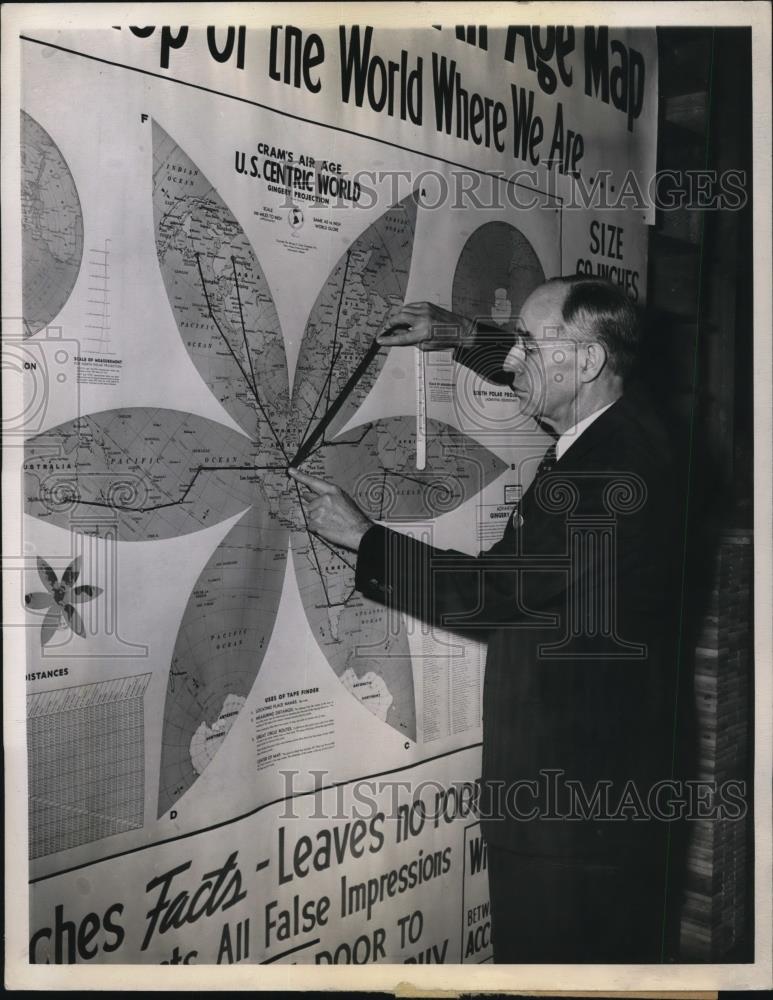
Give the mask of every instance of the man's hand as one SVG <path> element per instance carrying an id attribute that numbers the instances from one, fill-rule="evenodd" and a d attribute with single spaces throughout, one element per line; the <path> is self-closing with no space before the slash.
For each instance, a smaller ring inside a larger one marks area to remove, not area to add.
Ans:
<path id="1" fill-rule="evenodd" d="M 315 494 L 314 499 L 304 505 L 306 520 L 309 529 L 330 542 L 356 551 L 359 547 L 361 539 L 373 523 L 347 494 L 337 486 L 293 468 L 289 468 L 287 473 L 298 483 L 306 487 Z"/>
<path id="2" fill-rule="evenodd" d="M 470 321 L 429 302 L 407 303 L 395 319 L 389 331 L 377 337 L 378 344 L 387 347 L 413 345 L 424 351 L 441 350 L 461 346 L 469 334 Z"/>

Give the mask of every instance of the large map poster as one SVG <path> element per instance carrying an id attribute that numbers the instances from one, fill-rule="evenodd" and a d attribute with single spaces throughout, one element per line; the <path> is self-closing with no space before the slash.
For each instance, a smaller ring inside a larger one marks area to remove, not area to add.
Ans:
<path id="1" fill-rule="evenodd" d="M 611 189 L 654 172 L 657 62 L 654 30 L 418 27 L 257 23 L 245 14 L 244 23 L 29 30 L 21 37 L 21 297 L 12 338 L 26 404 L 11 451 L 25 507 L 15 598 L 26 650 L 26 695 L 18 704 L 26 729 L 29 862 L 29 960 L 33 963 L 251 964 L 480 963 L 491 960 L 485 853 L 475 814 L 485 646 L 384 609 L 354 589 L 355 555 L 310 532 L 304 495 L 286 472 L 293 464 L 346 488 L 370 519 L 472 554 L 496 542 L 533 475 L 547 440 L 509 391 L 457 366 L 450 355 L 372 347 L 405 303 L 426 300 L 512 330 L 524 299 L 546 277 L 578 270 L 610 275 L 641 301 L 646 281 L 647 192 L 601 208 L 577 202 L 577 180 L 587 196 L 603 172 Z"/>

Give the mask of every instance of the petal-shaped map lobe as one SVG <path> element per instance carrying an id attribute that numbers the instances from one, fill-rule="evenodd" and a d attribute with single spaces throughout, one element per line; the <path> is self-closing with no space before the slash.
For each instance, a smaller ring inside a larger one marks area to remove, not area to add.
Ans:
<path id="1" fill-rule="evenodd" d="M 98 535 L 114 527 L 118 539 L 128 541 L 174 537 L 207 527 L 248 508 L 255 501 L 255 481 L 265 472 L 270 473 L 276 466 L 266 468 L 255 444 L 237 432 L 213 421 L 186 413 L 160 408 L 128 408 L 111 410 L 74 420 L 39 434 L 26 442 L 24 462 L 26 513 L 61 527 Z"/>
<path id="2" fill-rule="evenodd" d="M 260 668 L 274 626 L 286 568 L 288 531 L 277 523 L 267 504 L 260 503 L 248 511 L 225 537 L 204 567 L 190 596 L 179 630 L 172 658 L 165 705 L 158 807 L 159 817 L 198 779 L 224 742 L 251 689 Z"/>
<path id="3" fill-rule="evenodd" d="M 181 336 L 190 357 L 213 394 L 244 431 L 259 442 L 268 455 L 282 455 L 289 402 L 289 387 L 283 337 L 270 289 L 248 239 L 235 217 L 198 167 L 157 123 L 153 122 L 153 201 L 157 256 L 170 304 Z"/>
<path id="4" fill-rule="evenodd" d="M 347 491 L 370 518 L 381 521 L 400 520 L 427 520 L 451 511 L 472 498 L 507 469 L 507 465 L 493 453 L 464 433 L 436 419 L 427 418 L 426 466 L 421 472 L 416 469 L 416 420 L 414 416 L 401 416 L 382 419 L 359 427 L 339 436 L 320 450 L 316 465 L 322 475 Z"/>
<path id="5" fill-rule="evenodd" d="M 292 534 L 293 560 L 297 582 L 309 625 L 328 662 L 346 689 L 372 713 L 411 740 L 416 740 L 416 715 L 413 670 L 404 617 L 364 597 L 354 589 L 354 566 L 357 554 L 335 548 L 305 530 L 299 530 Z"/>
<path id="6" fill-rule="evenodd" d="M 409 276 L 416 224 L 417 202 L 414 193 L 392 207 L 366 229 L 340 258 L 320 291 L 309 316 L 300 349 L 294 380 L 290 439 L 298 447 L 312 430 L 349 379 L 377 335 L 385 329 L 403 306 Z M 326 431 L 328 441 L 346 424 L 373 387 L 386 358 L 383 350 L 375 358 Z"/>
<path id="7" fill-rule="evenodd" d="M 340 486 L 352 496 L 367 515 L 376 520 L 427 520 L 452 510 L 473 497 L 507 468 L 503 461 L 468 436 L 439 421 L 428 419 L 426 468 L 419 473 L 415 467 L 416 418 L 404 416 L 384 419 L 355 428 L 316 451 L 302 468 Z M 345 686 L 367 708 L 409 738 L 416 739 L 416 722 L 412 667 L 403 616 L 363 597 L 354 588 L 355 554 L 329 544 L 306 530 L 304 504 L 298 491 L 301 520 L 292 536 L 294 565 L 302 601 L 311 628 L 331 667 Z"/>
<path id="8" fill-rule="evenodd" d="M 65 305 L 76 283 L 83 255 L 83 217 L 79 198 L 71 172 L 59 149 L 47 132 L 31 116 L 21 111 L 22 296 L 25 337 L 34 334 L 49 324 Z"/>

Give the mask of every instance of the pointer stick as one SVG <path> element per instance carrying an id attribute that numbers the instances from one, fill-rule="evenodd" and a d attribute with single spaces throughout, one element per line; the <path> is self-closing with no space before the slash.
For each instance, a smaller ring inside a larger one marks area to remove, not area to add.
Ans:
<path id="1" fill-rule="evenodd" d="M 415 368 L 417 402 L 416 419 L 416 469 L 420 471 L 425 469 L 426 465 L 427 410 L 426 405 L 426 390 L 424 356 L 424 352 L 416 347 Z"/>
<path id="2" fill-rule="evenodd" d="M 306 440 L 302 443 L 293 459 L 289 462 L 289 467 L 297 467 L 308 457 L 318 439 L 322 436 L 348 397 L 379 351 L 381 346 L 375 339 L 366 353 L 332 404 Z"/>

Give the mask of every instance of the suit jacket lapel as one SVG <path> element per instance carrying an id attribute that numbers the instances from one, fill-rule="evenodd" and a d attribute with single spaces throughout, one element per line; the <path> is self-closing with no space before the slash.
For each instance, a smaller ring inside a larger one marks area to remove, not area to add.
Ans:
<path id="1" fill-rule="evenodd" d="M 611 429 L 624 415 L 624 396 L 620 396 L 611 406 L 586 428 L 576 441 L 572 443 L 553 467 L 548 475 L 554 476 L 564 471 L 577 469 L 578 465 L 582 468 L 582 461 L 585 455 L 596 447 L 608 437 Z M 522 498 L 520 508 L 525 520 L 529 513 L 532 505 L 533 489 L 537 477 L 535 477 Z"/>
<path id="2" fill-rule="evenodd" d="M 623 418 L 625 408 L 624 401 L 625 397 L 621 396 L 603 413 L 587 427 L 577 440 L 572 443 L 554 467 L 553 472 L 562 468 L 574 468 L 578 463 L 582 466 L 582 460 L 586 454 L 608 438 L 611 430 Z"/>

